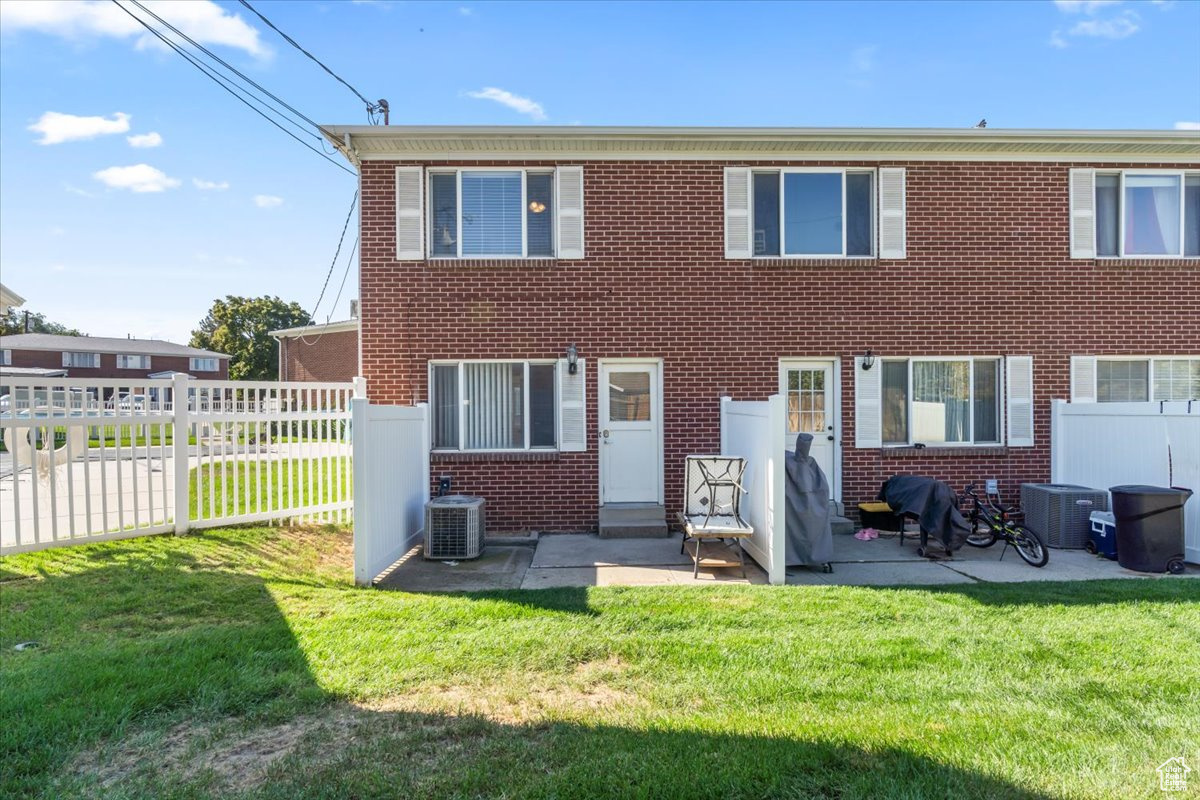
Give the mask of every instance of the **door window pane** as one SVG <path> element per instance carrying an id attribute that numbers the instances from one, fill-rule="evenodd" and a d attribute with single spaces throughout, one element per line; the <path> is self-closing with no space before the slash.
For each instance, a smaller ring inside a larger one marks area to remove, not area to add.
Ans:
<path id="1" fill-rule="evenodd" d="M 459 449 L 458 385 L 458 365 L 436 365 L 433 369 L 433 448 L 442 448 Z"/>
<path id="2" fill-rule="evenodd" d="M 779 185 L 780 177 L 778 172 L 753 173 L 754 251 L 755 256 L 779 255 Z"/>
<path id="3" fill-rule="evenodd" d="M 872 175 L 866 172 L 846 172 L 846 256 L 868 256 L 872 254 L 873 228 Z"/>
<path id="4" fill-rule="evenodd" d="M 457 179 L 454 173 L 435 173 L 430 176 L 430 210 L 432 222 L 431 235 L 431 253 L 435 256 L 457 256 Z"/>
<path id="5" fill-rule="evenodd" d="M 908 413 L 908 364 L 903 361 L 884 361 L 882 365 L 882 415 L 883 443 L 888 444 L 905 444 L 909 442 Z"/>
<path id="6" fill-rule="evenodd" d="M 978 443 L 991 443 L 1000 441 L 999 426 L 999 360 L 976 360 L 974 364 L 974 441 Z"/>
<path id="7" fill-rule="evenodd" d="M 915 361 L 912 367 L 912 389 L 913 439 L 917 442 L 940 443 L 971 442 L 971 424 L 969 404 L 969 361 L 939 362 L 925 362 Z"/>
<path id="8" fill-rule="evenodd" d="M 826 433 L 825 400 L 825 371 L 821 369 L 795 369 L 788 372 L 788 390 L 787 394 L 788 412 L 788 433 Z"/>
<path id="9" fill-rule="evenodd" d="M 784 177 L 785 241 L 785 253 L 793 255 L 841 255 L 843 251 L 842 216 L 842 173 L 785 173 Z"/>
<path id="10" fill-rule="evenodd" d="M 464 441 L 466 449 L 509 449 L 524 448 L 524 363 L 468 363 L 463 366 Z"/>
<path id="11" fill-rule="evenodd" d="M 612 422 L 629 421 L 651 421 L 650 375 L 645 372 L 613 372 L 608 375 L 609 391 L 609 417 Z"/>
<path id="12" fill-rule="evenodd" d="M 1138 175 L 1126 174 L 1124 203 L 1125 235 L 1124 251 L 1126 255 L 1180 255 L 1180 202 L 1181 184 L 1179 175 Z"/>
<path id="13" fill-rule="evenodd" d="M 529 368 L 530 384 L 530 447 L 554 447 L 556 443 L 556 419 L 555 364 L 531 364 Z"/>
<path id="14" fill-rule="evenodd" d="M 527 255 L 532 256 L 553 256 L 552 216 L 553 212 L 553 200 L 552 193 L 553 175 L 549 173 L 529 173 L 526 177 L 526 209 Z"/>
<path id="15" fill-rule="evenodd" d="M 1147 361 L 1102 360 L 1097 362 L 1097 401 L 1102 402 L 1143 402 L 1149 399 L 1148 372 L 1149 365 Z"/>
<path id="16" fill-rule="evenodd" d="M 467 256 L 520 256 L 522 252 L 522 184 L 520 172 L 473 172 L 461 172 L 462 236 L 462 255 Z"/>
<path id="17" fill-rule="evenodd" d="M 1096 237 L 1097 255 L 1103 257 L 1118 257 L 1119 221 L 1119 174 L 1097 174 L 1095 180 L 1096 206 Z"/>

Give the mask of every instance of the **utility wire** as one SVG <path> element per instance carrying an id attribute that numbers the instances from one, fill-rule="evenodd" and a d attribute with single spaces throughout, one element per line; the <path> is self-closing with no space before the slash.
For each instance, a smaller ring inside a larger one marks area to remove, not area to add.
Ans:
<path id="1" fill-rule="evenodd" d="M 315 318 L 326 291 L 334 268 L 337 262 L 344 239 L 358 199 L 359 193 L 356 191 L 352 200 L 338 243 L 335 253 L 317 301 L 309 318 Z"/>
<path id="2" fill-rule="evenodd" d="M 116 0 L 111 0 L 115 5 L 140 24 L 156 37 L 238 100 L 296 141 L 348 174 L 357 175 L 355 171 L 347 168 L 324 152 L 312 146 L 281 125 L 241 95 L 220 75 L 194 58 L 174 42 Z M 316 134 L 309 134 L 315 138 L 320 139 Z M 291 124 L 295 124 L 290 120 L 286 120 Z"/>
<path id="3" fill-rule="evenodd" d="M 375 105 L 355 88 L 335 73 L 327 66 L 288 35 L 282 31 L 246 0 L 240 0 L 241 4 L 253 13 L 291 45 L 306 56 L 339 82 L 345 86 L 370 108 Z"/>
<path id="4" fill-rule="evenodd" d="M 324 324 L 329 324 L 344 289 L 350 268 L 354 263 L 355 255 L 359 245 L 359 240 L 357 237 L 349 255 L 338 292 L 328 313 Z M 319 342 L 325 334 L 321 333 L 311 340 L 307 339 L 302 333 L 298 338 L 305 346 L 312 346 Z"/>

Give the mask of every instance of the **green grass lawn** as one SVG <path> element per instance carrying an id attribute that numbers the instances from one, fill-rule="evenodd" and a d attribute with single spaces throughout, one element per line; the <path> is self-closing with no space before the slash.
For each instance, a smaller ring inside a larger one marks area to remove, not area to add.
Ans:
<path id="1" fill-rule="evenodd" d="M 1160 797 L 1153 768 L 1173 754 L 1200 768 L 1200 582 L 1182 579 L 900 589 L 730 586 L 613 588 L 437 596 L 352 588 L 347 531 L 242 528 L 65 549 L 6 558 L 0 566 L 0 797 L 514 798 L 674 797 L 799 798 Z M 12 645 L 32 638 L 43 646 L 17 653 Z"/>
<path id="2" fill-rule="evenodd" d="M 319 505 L 343 501 L 350 497 L 352 486 L 352 472 L 351 459 L 347 457 L 329 457 L 321 459 L 285 459 L 257 462 L 227 460 L 215 462 L 212 470 L 205 464 L 190 469 L 190 518 L 194 520 L 262 512 L 273 508 L 302 507 L 310 503 Z"/>

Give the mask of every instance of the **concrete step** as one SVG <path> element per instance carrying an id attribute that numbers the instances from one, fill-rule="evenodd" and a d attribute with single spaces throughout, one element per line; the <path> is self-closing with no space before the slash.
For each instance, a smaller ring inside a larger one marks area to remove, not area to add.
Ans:
<path id="1" fill-rule="evenodd" d="M 601 505 L 599 517 L 599 538 L 659 538 L 668 536 L 669 532 L 665 519 L 665 506 L 649 503 L 621 503 Z"/>
<path id="2" fill-rule="evenodd" d="M 834 535 L 843 534 L 851 534 L 855 533 L 857 526 L 848 518 L 835 514 L 832 518 L 832 531 Z"/>

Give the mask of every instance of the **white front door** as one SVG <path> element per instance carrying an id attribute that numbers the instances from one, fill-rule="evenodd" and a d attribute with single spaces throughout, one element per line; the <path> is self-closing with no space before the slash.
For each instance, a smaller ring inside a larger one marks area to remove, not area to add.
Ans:
<path id="1" fill-rule="evenodd" d="M 662 448 L 661 425 L 662 414 L 659 381 L 659 364 L 654 362 L 601 361 L 599 374 L 600 474 L 602 503 L 661 503 Z"/>
<path id="2" fill-rule="evenodd" d="M 780 393 L 784 396 L 786 419 L 785 447 L 790 452 L 794 450 L 798 433 L 807 433 L 814 436 L 810 452 L 826 476 L 833 499 L 840 497 L 840 476 L 837 472 L 837 442 L 840 429 L 836 406 L 835 365 L 834 361 L 784 360 L 780 366 Z"/>

